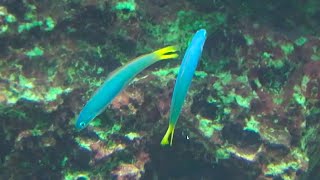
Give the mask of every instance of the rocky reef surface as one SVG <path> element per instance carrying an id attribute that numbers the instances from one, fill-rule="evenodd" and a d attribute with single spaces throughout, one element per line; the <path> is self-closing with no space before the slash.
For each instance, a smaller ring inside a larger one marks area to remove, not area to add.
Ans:
<path id="1" fill-rule="evenodd" d="M 157 0 L 144 1 L 134 0 L 65 0 L 61 1 L 5 0 L 0 3 L 0 179 L 64 179 L 68 180 L 103 179 L 240 179 L 281 179 L 285 180 L 320 179 L 320 131 L 319 127 L 320 103 L 320 40 L 319 32 L 320 4 L 317 0 L 270 1 L 266 2 L 231 0 L 200 1 L 192 0 L 179 1 Z M 84 130 L 79 132 L 74 129 L 75 120 L 84 103 L 101 84 L 110 72 L 137 56 L 153 51 L 167 45 L 178 45 L 181 58 L 156 64 L 139 74 L 125 90 L 113 101 L 111 105 Z M 209 32 L 202 57 L 176 128 L 172 147 L 161 147 L 160 141 L 166 130 L 172 92 L 180 61 L 193 33 L 200 28 L 204 28 Z"/>

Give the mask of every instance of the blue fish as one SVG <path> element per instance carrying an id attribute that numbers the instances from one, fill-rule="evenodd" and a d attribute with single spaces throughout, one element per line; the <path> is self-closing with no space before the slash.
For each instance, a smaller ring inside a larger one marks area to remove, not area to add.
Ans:
<path id="1" fill-rule="evenodd" d="M 179 117 L 182 107 L 194 74 L 200 58 L 202 53 L 203 48 L 206 38 L 206 29 L 199 29 L 194 35 L 190 44 L 187 49 L 180 67 L 175 85 L 171 102 L 169 120 L 169 126 L 161 142 L 161 145 L 165 145 L 169 144 L 169 138 L 171 135 L 170 142 L 170 146 L 172 145 L 173 137 L 175 126 Z"/>
<path id="2" fill-rule="evenodd" d="M 77 130 L 81 130 L 85 128 L 89 123 L 91 121 L 103 111 L 108 105 L 128 84 L 136 75 L 149 66 L 160 60 L 170 59 L 179 57 L 178 56 L 176 47 L 172 46 L 167 47 L 163 48 L 152 53 L 141 56 L 133 60 L 121 67 L 115 70 L 110 74 L 102 85 L 94 94 L 91 98 L 86 104 L 81 111 L 76 121 L 75 126 Z"/>

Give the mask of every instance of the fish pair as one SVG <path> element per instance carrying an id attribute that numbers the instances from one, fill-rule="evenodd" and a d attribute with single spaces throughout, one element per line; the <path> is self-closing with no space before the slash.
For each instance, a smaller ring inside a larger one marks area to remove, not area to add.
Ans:
<path id="1" fill-rule="evenodd" d="M 103 84 L 95 93 L 83 108 L 80 113 L 76 122 L 76 129 L 80 130 L 85 128 L 91 120 L 92 120 L 102 112 L 107 106 L 129 83 L 136 75 L 149 66 L 160 60 L 172 59 L 178 57 L 177 50 L 174 46 L 168 46 L 152 53 L 141 56 L 131 61 L 125 65 L 114 71 L 109 75 Z M 171 102 L 169 120 L 169 126 L 161 142 L 162 145 L 172 144 L 173 137 L 175 126 L 179 117 L 184 101 L 198 63 L 201 56 L 204 43 L 206 39 L 206 30 L 200 29 L 194 35 L 190 44 L 187 49 L 180 67 L 175 85 Z M 170 143 L 168 142 L 170 137 Z"/>

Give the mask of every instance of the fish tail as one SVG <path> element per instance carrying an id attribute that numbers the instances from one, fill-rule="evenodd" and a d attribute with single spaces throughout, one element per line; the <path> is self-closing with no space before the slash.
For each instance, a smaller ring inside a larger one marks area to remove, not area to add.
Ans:
<path id="1" fill-rule="evenodd" d="M 169 137 L 171 137 L 170 142 L 170 146 L 172 146 L 173 138 L 174 133 L 175 125 L 171 124 L 169 124 L 169 126 L 166 132 L 166 133 L 163 138 L 161 142 L 161 145 L 168 145 L 169 143 Z"/>
<path id="2" fill-rule="evenodd" d="M 164 60 L 168 59 L 177 58 L 178 56 L 177 52 L 176 54 L 177 48 L 176 46 L 167 46 L 167 47 L 160 49 L 152 53 L 155 54 L 157 59 L 160 60 Z"/>

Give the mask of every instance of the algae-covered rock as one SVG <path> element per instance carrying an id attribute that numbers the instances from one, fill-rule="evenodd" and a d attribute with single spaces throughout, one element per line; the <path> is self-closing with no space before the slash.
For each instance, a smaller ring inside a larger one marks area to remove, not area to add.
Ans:
<path id="1" fill-rule="evenodd" d="M 147 1 L 129 0 L 98 0 L 26 1 L 3 1 L 0 7 L 0 137 L 0 179 L 157 179 L 319 179 L 319 127 L 320 67 L 318 1 L 278 1 L 272 0 L 267 2 L 230 0 L 222 1 L 194 0 L 180 1 L 154 0 Z M 136 57 L 168 45 L 176 45 L 180 51 L 178 60 L 161 61 L 139 74 L 87 128 L 81 131 L 75 131 L 74 123 L 81 108 L 112 71 Z M 172 147 L 161 146 L 160 141 L 166 130 L 173 88 L 183 55 L 193 33 L 200 28 L 204 28 L 209 32 L 202 56 L 176 127 Z"/>

